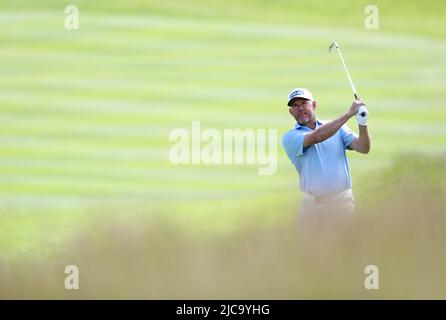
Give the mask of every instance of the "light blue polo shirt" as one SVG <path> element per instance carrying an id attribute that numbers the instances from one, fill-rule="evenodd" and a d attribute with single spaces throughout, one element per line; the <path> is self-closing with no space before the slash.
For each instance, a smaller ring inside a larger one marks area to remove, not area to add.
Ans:
<path id="1" fill-rule="evenodd" d="M 282 141 L 285 151 L 298 172 L 300 177 L 300 189 L 304 192 L 314 196 L 327 195 L 338 193 L 351 188 L 352 184 L 351 179 L 348 162 L 345 151 L 354 140 L 359 136 L 353 132 L 345 125 L 340 128 L 332 137 L 322 142 L 312 145 L 307 148 L 303 148 L 304 135 L 314 131 L 310 128 L 296 123 L 295 127 L 284 134 Z M 326 122 L 317 121 L 316 128 Z"/>

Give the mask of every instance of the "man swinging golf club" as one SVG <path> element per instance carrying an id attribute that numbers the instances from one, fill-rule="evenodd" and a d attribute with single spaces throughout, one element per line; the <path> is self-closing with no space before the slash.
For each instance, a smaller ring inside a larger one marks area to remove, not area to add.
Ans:
<path id="1" fill-rule="evenodd" d="M 315 112 L 317 104 L 313 97 L 311 92 L 304 88 L 293 89 L 288 96 L 288 102 L 289 112 L 297 122 L 294 128 L 284 134 L 282 141 L 285 151 L 300 175 L 300 188 L 304 193 L 300 214 L 301 218 L 309 216 L 337 215 L 348 216 L 354 212 L 354 199 L 348 162 L 345 150 L 354 150 L 360 153 L 367 154 L 370 149 L 371 141 L 367 126 L 368 111 L 363 101 L 357 98 L 356 90 L 351 82 L 355 99 L 347 111 L 332 121 L 322 121 L 317 118 Z M 359 126 L 359 136 L 348 128 L 345 123 L 355 115 Z M 349 81 L 352 81 L 348 74 Z"/>

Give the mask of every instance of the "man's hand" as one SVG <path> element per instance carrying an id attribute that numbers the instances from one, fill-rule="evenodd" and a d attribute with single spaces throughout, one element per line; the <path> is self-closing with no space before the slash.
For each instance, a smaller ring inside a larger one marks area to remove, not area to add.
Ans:
<path id="1" fill-rule="evenodd" d="M 365 106 L 364 102 L 363 101 L 358 99 L 358 100 L 353 101 L 353 102 L 347 113 L 348 114 L 350 118 L 354 116 L 358 113 L 359 107 L 364 106 Z"/>
<path id="2" fill-rule="evenodd" d="M 356 116 L 357 121 L 360 126 L 366 126 L 367 124 L 368 115 L 368 111 L 366 107 L 367 106 L 360 106 L 358 110 L 358 112 Z"/>
<path id="3" fill-rule="evenodd" d="M 365 105 L 362 100 L 355 100 L 349 110 L 349 112 L 356 112 L 352 115 L 356 115 L 356 119 L 358 123 L 359 127 L 359 137 L 350 144 L 350 148 L 359 152 L 365 154 L 369 153 L 371 146 L 371 138 L 367 126 L 368 111 Z M 366 114 L 363 116 L 360 114 Z"/>

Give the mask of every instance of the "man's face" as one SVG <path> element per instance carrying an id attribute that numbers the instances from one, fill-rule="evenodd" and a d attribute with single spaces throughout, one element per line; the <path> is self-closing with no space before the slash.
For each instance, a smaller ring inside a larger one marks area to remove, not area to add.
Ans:
<path id="1" fill-rule="evenodd" d="M 291 105 L 289 111 L 290 113 L 300 125 L 304 125 L 309 123 L 315 120 L 315 115 L 316 101 L 309 100 L 301 98 L 296 98 Z"/>

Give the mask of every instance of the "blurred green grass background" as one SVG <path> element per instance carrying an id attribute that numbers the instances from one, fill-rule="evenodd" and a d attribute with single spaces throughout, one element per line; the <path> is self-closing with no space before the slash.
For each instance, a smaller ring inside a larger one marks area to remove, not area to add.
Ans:
<path id="1" fill-rule="evenodd" d="M 168 160 L 170 130 L 180 127 L 189 129 L 192 120 L 200 120 L 203 128 L 277 128 L 281 134 L 294 125 L 285 105 L 286 95 L 292 87 L 303 86 L 310 89 L 319 103 L 318 117 L 329 119 L 343 112 L 351 103 L 351 93 L 337 56 L 328 53 L 327 47 L 333 39 L 339 42 L 360 95 L 369 105 L 373 150 L 368 156 L 349 153 L 355 190 L 366 190 L 371 176 L 391 165 L 393 159 L 402 153 L 409 159 L 414 152 L 433 154 L 444 152 L 446 145 L 445 106 L 446 46 L 445 5 L 440 1 L 374 1 L 380 11 L 380 29 L 367 31 L 364 27 L 366 1 L 252 1 L 133 1 L 122 2 L 98 1 L 75 1 L 80 11 L 80 30 L 72 31 L 64 29 L 66 3 L 58 1 L 0 1 L 0 102 L 2 113 L 0 120 L 0 205 L 1 210 L 0 255 L 5 262 L 52 258 L 79 235 L 119 216 L 135 222 L 142 216 L 160 215 L 178 230 L 200 239 L 217 234 L 229 236 L 246 228 L 246 218 L 251 224 L 274 225 L 294 221 L 300 197 L 297 174 L 279 145 L 278 172 L 272 176 L 259 176 L 254 166 L 173 166 Z M 357 192 L 358 207 L 372 200 L 368 192 Z M 349 126 L 358 130 L 352 120 Z"/>

